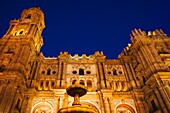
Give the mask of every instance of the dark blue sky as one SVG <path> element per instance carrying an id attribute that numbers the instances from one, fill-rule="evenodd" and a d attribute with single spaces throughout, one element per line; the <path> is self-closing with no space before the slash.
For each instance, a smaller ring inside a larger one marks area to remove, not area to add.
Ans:
<path id="1" fill-rule="evenodd" d="M 103 51 L 107 58 L 117 58 L 118 54 L 120 54 L 123 49 L 130 41 L 129 35 L 134 28 L 139 28 L 146 31 L 146 32 L 161 28 L 166 34 L 170 35 L 170 0 L 107 0 L 46 0 L 5 0 L 0 2 L 0 37 L 2 37 L 8 29 L 10 20 L 15 18 L 19 18 L 22 11 L 31 7 L 40 7 L 45 15 L 45 21 L 46 27 L 44 30 L 42 35 L 44 40 L 44 44 L 41 50 L 45 56 L 58 56 L 61 51 L 67 51 L 73 55 L 78 53 L 80 55 L 84 53 L 88 55 L 92 54 L 96 51 Z"/>

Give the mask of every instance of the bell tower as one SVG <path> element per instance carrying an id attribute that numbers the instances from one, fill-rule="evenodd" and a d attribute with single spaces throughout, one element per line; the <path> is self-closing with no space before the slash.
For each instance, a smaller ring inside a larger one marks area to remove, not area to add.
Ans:
<path id="1" fill-rule="evenodd" d="M 35 59 L 40 53 L 40 49 L 43 44 L 43 40 L 41 35 L 43 30 L 45 27 L 44 19 L 44 15 L 40 8 L 29 8 L 31 9 L 24 10 L 21 15 L 20 19 L 15 19 L 10 22 L 10 24 L 9 28 L 6 33 L 0 40 L 0 93 L 0 112 L 12 112 L 16 110 L 20 112 L 21 107 L 21 103 L 27 101 L 28 97 L 25 96 L 25 92 L 32 82 L 33 78 L 34 79 L 33 75 L 35 75 L 35 70 L 38 64 L 35 60 Z"/>
<path id="2" fill-rule="evenodd" d="M 43 41 L 41 35 L 42 34 L 42 30 L 43 30 L 45 26 L 44 21 L 44 15 L 42 11 L 38 8 L 29 8 L 31 9 L 24 10 L 21 15 L 21 18 L 17 20 L 15 19 L 10 22 L 10 26 L 5 36 L 6 38 L 10 37 L 23 39 L 22 38 L 26 39 L 25 38 L 29 40 L 34 42 L 35 49 L 38 53 L 39 52 L 41 45 L 42 47 Z"/>
<path id="3" fill-rule="evenodd" d="M 0 49 L 0 54 L 1 70 L 7 68 L 11 70 L 12 68 L 12 71 L 14 67 L 19 69 L 23 71 L 24 66 L 27 64 L 30 58 L 30 56 L 39 54 L 41 46 L 43 45 L 43 40 L 41 35 L 43 30 L 45 26 L 44 21 L 44 15 L 42 11 L 38 8 L 29 8 L 31 9 L 24 10 L 21 15 L 21 18 L 16 20 L 17 19 L 15 19 L 10 22 L 10 26 L 8 30 L 5 35 L 4 35 L 0 41 L 1 42 Z M 9 62 L 12 65 L 8 66 Z"/>

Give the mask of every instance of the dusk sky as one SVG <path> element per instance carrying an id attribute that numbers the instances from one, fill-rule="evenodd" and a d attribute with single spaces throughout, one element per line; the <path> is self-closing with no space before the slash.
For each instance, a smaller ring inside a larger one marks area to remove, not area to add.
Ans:
<path id="1" fill-rule="evenodd" d="M 85 54 L 89 55 L 95 53 L 95 51 L 103 51 L 107 58 L 112 59 L 116 59 L 123 49 L 130 41 L 130 37 L 131 31 L 135 28 L 143 30 L 147 32 L 152 31 L 156 29 L 162 29 L 166 34 L 170 35 L 170 0 L 107 0 L 5 0 L 1 0 L 0 5 L 0 38 L 4 35 L 9 27 L 9 22 L 15 18 L 19 19 L 21 14 L 23 10 L 33 7 L 40 7 L 44 13 L 45 17 L 45 23 L 46 27 L 44 30 L 42 35 L 44 40 L 44 44 L 41 50 L 46 57 L 51 56 L 57 57 L 61 51 L 68 51 L 71 55 L 78 54 L 80 55 Z"/>

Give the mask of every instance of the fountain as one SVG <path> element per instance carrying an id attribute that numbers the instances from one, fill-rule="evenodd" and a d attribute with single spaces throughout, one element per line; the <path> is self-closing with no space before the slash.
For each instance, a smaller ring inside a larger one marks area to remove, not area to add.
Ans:
<path id="1" fill-rule="evenodd" d="M 76 82 L 76 83 L 70 86 L 66 89 L 68 95 L 72 96 L 73 98 L 74 96 L 74 103 L 73 101 L 72 106 L 64 108 L 62 108 L 57 112 L 60 113 L 98 113 L 98 111 L 94 108 L 90 106 L 84 105 L 80 103 L 80 97 L 81 97 L 87 93 L 87 88 L 83 85 L 77 83 L 79 82 Z"/>

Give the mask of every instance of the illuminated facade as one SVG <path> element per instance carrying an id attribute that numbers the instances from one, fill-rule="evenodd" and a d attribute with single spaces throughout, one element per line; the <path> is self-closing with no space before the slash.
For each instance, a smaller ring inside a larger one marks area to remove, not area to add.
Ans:
<path id="1" fill-rule="evenodd" d="M 32 8 L 23 11 L 20 19 L 11 21 L 10 26 L 7 32 L 0 40 L 0 113 L 56 113 L 61 108 L 71 106 L 74 98 L 66 94 L 66 88 L 77 82 L 86 86 L 88 90 L 87 94 L 81 98 L 81 103 L 92 107 L 96 109 L 98 113 L 168 113 L 170 110 L 170 38 L 161 30 L 156 30 L 147 34 L 143 31 L 134 29 L 130 35 L 131 44 L 128 45 L 119 56 L 118 59 L 106 59 L 102 52 L 96 52 L 92 55 L 88 56 L 84 54 L 81 56 L 76 55 L 72 56 L 66 52 L 61 52 L 57 58 L 46 58 L 40 51 L 40 49 L 43 44 L 43 40 L 41 34 L 45 26 L 44 21 L 44 13 L 38 8 Z"/>

